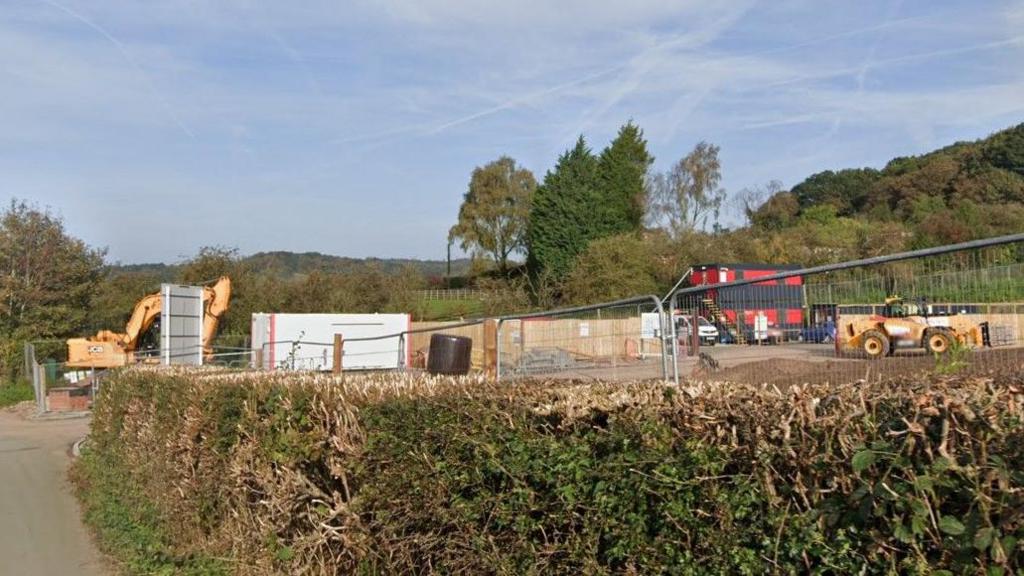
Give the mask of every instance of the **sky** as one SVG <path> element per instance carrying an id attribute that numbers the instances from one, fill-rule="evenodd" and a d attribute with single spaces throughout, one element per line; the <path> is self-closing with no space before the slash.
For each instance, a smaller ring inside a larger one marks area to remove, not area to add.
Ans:
<path id="1" fill-rule="evenodd" d="M 273 250 L 312 251 L 349 256 L 444 258 L 447 238 L 473 168 L 507 154 L 541 178 L 581 133 L 598 152 L 629 119 L 643 128 L 658 170 L 665 170 L 703 139 L 720 146 L 724 186 L 731 194 L 778 179 L 787 188 L 819 170 L 882 165 L 893 157 L 921 153 L 960 140 L 974 140 L 1024 120 L 1024 1 L 862 0 L 721 0 L 527 0 L 495 2 L 463 0 L 162 1 L 0 0 L 0 201 L 21 198 L 63 215 L 68 231 L 123 263 L 180 261 L 207 245 L 235 247 L 245 254 Z"/>

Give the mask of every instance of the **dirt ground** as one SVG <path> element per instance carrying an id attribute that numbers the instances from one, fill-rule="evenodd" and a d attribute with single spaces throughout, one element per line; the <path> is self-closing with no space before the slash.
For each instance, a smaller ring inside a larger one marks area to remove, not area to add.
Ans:
<path id="1" fill-rule="evenodd" d="M 47 576 L 75 575 L 98 576 L 110 573 L 81 521 L 80 510 L 72 494 L 67 472 L 72 459 L 70 452 L 72 444 L 88 432 L 88 418 L 35 420 L 25 418 L 23 412 L 0 409 L 0 575 Z"/>
<path id="2" fill-rule="evenodd" d="M 937 363 L 934 357 L 921 351 L 902 351 L 895 355 L 881 360 L 869 360 L 859 357 L 836 357 L 834 344 L 787 343 L 782 345 L 751 346 L 735 345 L 704 346 L 699 350 L 717 363 L 716 367 L 704 366 L 699 358 L 687 356 L 685 350 L 680 351 L 679 374 L 680 380 L 707 380 L 776 385 L 784 387 L 807 383 L 846 383 L 905 375 L 936 369 Z M 616 365 L 579 365 L 571 368 L 532 375 L 538 378 L 584 380 L 624 381 L 642 379 L 660 379 L 662 375 L 660 358 L 649 358 L 644 361 L 621 361 Z M 978 374 L 1024 369 L 1024 347 L 977 350 L 962 359 L 963 365 L 948 368 L 958 373 Z M 669 379 L 673 376 L 670 365 Z"/>
<path id="3" fill-rule="evenodd" d="M 812 348 L 805 350 L 806 355 L 785 354 L 795 347 L 781 346 L 778 353 L 743 362 L 723 362 L 718 370 L 701 372 L 695 368 L 692 377 L 700 379 L 775 385 L 783 387 L 807 383 L 828 383 L 839 384 L 880 379 L 942 369 L 959 374 L 986 374 L 1024 369 L 1024 348 L 1004 348 L 977 350 L 958 360 L 949 358 L 940 361 L 926 353 L 903 352 L 881 360 L 870 360 L 862 358 L 839 358 L 823 354 Z"/>

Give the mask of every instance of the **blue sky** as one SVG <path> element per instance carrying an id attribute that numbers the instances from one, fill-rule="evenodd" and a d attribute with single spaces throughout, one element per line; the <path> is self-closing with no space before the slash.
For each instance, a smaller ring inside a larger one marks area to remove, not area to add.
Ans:
<path id="1" fill-rule="evenodd" d="M 507 153 L 541 177 L 581 132 L 596 150 L 604 146 L 623 122 L 632 119 L 644 129 L 658 169 L 665 169 L 702 139 L 721 145 L 725 188 L 732 192 L 778 179 L 788 188 L 816 170 L 881 165 L 894 156 L 920 153 L 958 140 L 975 139 L 1024 120 L 1024 1 L 685 1 L 521 0 L 517 2 L 434 0 L 276 2 L 172 0 L 157 3 L 65 0 L 0 0 L 0 168 L 4 195 L 27 199 L 61 212 L 71 232 L 123 262 L 176 261 L 205 245 L 237 246 L 243 253 L 279 249 L 356 256 L 444 258 L 447 228 L 453 223 L 472 168 Z"/>

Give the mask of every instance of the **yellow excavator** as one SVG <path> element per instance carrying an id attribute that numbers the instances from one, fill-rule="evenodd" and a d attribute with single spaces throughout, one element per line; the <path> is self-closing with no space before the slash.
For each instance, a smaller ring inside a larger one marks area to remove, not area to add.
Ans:
<path id="1" fill-rule="evenodd" d="M 75 338 L 67 340 L 68 354 L 67 366 L 83 368 L 112 368 L 135 363 L 135 352 L 142 337 L 160 316 L 162 304 L 161 293 L 156 293 L 145 296 L 137 302 L 122 334 L 107 330 L 100 331 L 94 336 L 86 338 Z M 204 354 L 208 358 L 212 353 L 212 342 L 221 318 L 228 308 L 231 295 L 231 280 L 226 276 L 221 278 L 211 287 L 203 287 L 204 317 L 202 339 Z"/>

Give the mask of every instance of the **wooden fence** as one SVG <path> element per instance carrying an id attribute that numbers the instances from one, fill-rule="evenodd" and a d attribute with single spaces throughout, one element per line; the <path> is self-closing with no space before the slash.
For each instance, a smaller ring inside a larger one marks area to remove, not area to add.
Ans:
<path id="1" fill-rule="evenodd" d="M 618 359 L 629 360 L 661 354 L 661 342 L 657 339 L 641 339 L 641 319 L 637 316 L 617 319 L 590 319 L 584 320 L 572 318 L 513 320 L 503 322 L 499 336 L 502 362 L 516 362 L 528 350 L 546 348 L 563 350 L 578 358 L 605 361 Z M 436 329 L 440 333 L 471 338 L 473 342 L 473 367 L 478 368 L 482 365 L 484 345 L 484 325 L 447 328 L 457 322 L 413 322 L 413 329 Z M 421 364 L 426 355 L 432 333 L 418 333 L 411 336 L 413 367 Z"/>

